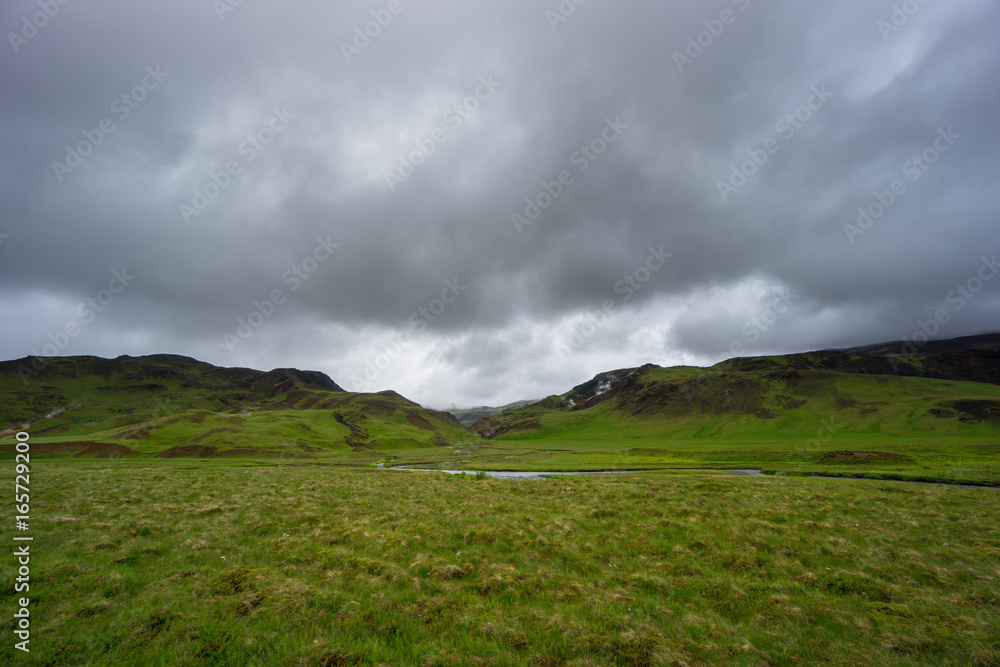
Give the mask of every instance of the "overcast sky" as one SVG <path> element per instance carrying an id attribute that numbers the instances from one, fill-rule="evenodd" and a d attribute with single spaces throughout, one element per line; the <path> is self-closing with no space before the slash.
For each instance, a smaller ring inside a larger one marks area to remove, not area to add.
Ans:
<path id="1" fill-rule="evenodd" d="M 562 392 L 602 371 L 648 363 L 707 365 L 732 356 L 793 352 L 911 338 L 923 328 L 935 339 L 1000 330 L 999 186 L 1000 6 L 994 2 L 687 0 L 475 0 L 377 0 L 349 3 L 185 0 L 128 2 L 9 0 L 0 7 L 0 109 L 0 357 L 177 353 L 225 366 L 321 369 L 348 391 L 395 390 L 432 408 L 494 404 Z"/>

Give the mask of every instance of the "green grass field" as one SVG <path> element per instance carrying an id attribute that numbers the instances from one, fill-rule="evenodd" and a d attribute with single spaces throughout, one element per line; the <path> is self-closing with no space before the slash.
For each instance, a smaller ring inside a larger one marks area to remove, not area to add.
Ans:
<path id="1" fill-rule="evenodd" d="M 233 461 L 80 460 L 36 461 L 32 475 L 31 654 L 14 656 L 9 612 L 0 662 L 34 665 L 644 665 L 1000 665 L 1000 491 L 873 481 L 733 476 L 719 473 L 651 474 L 512 482 L 417 472 L 350 470 L 326 466 L 236 466 Z M 13 568 L 3 569 L 3 607 L 14 609 Z"/>

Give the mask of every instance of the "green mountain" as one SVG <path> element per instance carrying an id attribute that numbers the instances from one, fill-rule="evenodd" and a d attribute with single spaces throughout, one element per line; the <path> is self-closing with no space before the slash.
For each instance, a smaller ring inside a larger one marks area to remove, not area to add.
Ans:
<path id="1" fill-rule="evenodd" d="M 472 428 L 486 438 L 507 442 L 529 442 L 536 448 L 557 448 L 567 441 L 618 442 L 636 440 L 671 442 L 799 442 L 818 439 L 883 443 L 907 438 L 1000 441 L 1000 337 L 992 336 L 939 345 L 941 351 L 906 355 L 888 353 L 902 348 L 888 344 L 845 351 L 830 350 L 785 356 L 730 359 L 708 368 L 645 366 L 603 373 L 569 391 L 521 408 L 482 418 Z"/>
<path id="2" fill-rule="evenodd" d="M 900 354 L 906 342 L 781 356 L 731 359 L 708 368 L 645 366 L 604 372 L 562 394 L 477 419 L 471 431 L 450 414 L 426 409 L 391 391 L 365 395 L 345 392 L 323 373 L 293 369 L 259 370 L 218 367 L 181 356 L 32 358 L 0 363 L 0 454 L 10 454 L 17 430 L 30 432 L 33 453 L 53 457 L 179 457 L 316 460 L 349 465 L 393 464 L 467 469 L 558 470 L 757 468 L 785 472 L 892 474 L 899 477 L 1000 484 L 1000 337 L 994 335 L 937 342 L 911 354 Z"/>
<path id="3" fill-rule="evenodd" d="M 106 359 L 96 357 L 30 358 L 0 363 L 0 438 L 10 439 L 20 429 L 31 433 L 34 451 L 74 455 L 237 456 L 342 457 L 379 458 L 384 450 L 437 448 L 478 440 L 450 414 L 429 410 L 390 391 L 371 394 L 347 393 L 322 372 L 280 369 L 267 372 L 243 368 L 223 368 L 174 354 Z"/>

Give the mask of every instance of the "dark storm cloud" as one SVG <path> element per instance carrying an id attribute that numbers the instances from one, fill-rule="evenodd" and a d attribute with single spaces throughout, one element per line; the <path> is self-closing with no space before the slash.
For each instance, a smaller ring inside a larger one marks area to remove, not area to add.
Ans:
<path id="1" fill-rule="evenodd" d="M 730 355 L 790 351 L 908 337 L 936 310 L 948 310 L 939 337 L 996 329 L 1000 281 L 986 282 L 959 307 L 947 297 L 996 252 L 997 61 L 1000 12 L 992 2 L 934 3 L 876 3 L 712 2 L 441 2 L 417 0 L 338 6 L 312 2 L 224 4 L 193 0 L 173 3 L 69 2 L 32 33 L 41 4 L 15 1 L 0 10 L 7 48 L 0 59 L 3 159 L 0 174 L 0 301 L 21 316 L 0 328 L 0 356 L 12 359 L 40 349 L 71 321 L 83 327 L 60 354 L 184 352 L 218 364 L 320 367 L 350 389 L 393 389 L 436 405 L 505 401 L 562 390 L 601 370 L 643 363 L 707 363 Z M 78 305 L 99 294 L 122 267 L 136 278 L 89 322 Z M 865 229 L 853 229 L 861 210 L 886 199 L 895 180 L 906 186 Z M 640 267 L 660 247 L 672 257 L 651 274 Z M 77 167 L 66 149 L 97 142 Z M 610 299 L 616 312 L 595 326 L 587 325 Z M 464 286 L 457 298 L 445 304 L 446 280 Z M 254 314 L 256 326 L 243 341 L 237 328 Z"/>

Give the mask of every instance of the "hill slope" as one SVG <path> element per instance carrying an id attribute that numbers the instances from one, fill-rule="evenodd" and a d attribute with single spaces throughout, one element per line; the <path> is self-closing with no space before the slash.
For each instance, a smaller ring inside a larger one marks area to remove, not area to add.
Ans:
<path id="1" fill-rule="evenodd" d="M 554 437 L 643 437 L 695 438 L 711 436 L 762 439 L 810 438 L 826 423 L 840 424 L 841 435 L 856 434 L 907 436 L 921 433 L 945 435 L 1000 435 L 1000 346 L 902 357 L 828 351 L 783 356 L 730 359 L 706 369 L 691 367 L 662 368 L 652 365 L 603 373 L 561 395 L 518 409 L 478 420 L 472 428 L 485 437 L 529 438 Z"/>
<path id="2" fill-rule="evenodd" d="M 309 456 L 354 453 L 376 456 L 376 450 L 435 447 L 476 439 L 449 414 L 425 409 L 391 391 L 374 394 L 348 394 L 324 373 L 280 368 L 267 372 L 243 368 L 223 368 L 174 354 L 110 359 L 79 357 L 28 359 L 0 363 L 0 436 L 11 437 L 16 430 L 26 430 L 51 451 L 82 452 L 96 455 L 141 453 L 162 456 L 228 456 L 278 455 Z"/>
<path id="3" fill-rule="evenodd" d="M 993 346 L 905 356 L 828 351 L 783 356 L 731 359 L 708 368 L 643 366 L 603 373 L 563 394 L 477 421 L 472 429 L 487 438 L 497 464 L 524 469 L 604 469 L 710 467 L 822 472 L 826 474 L 877 470 L 908 471 L 910 478 L 1000 483 L 1000 348 Z"/>

